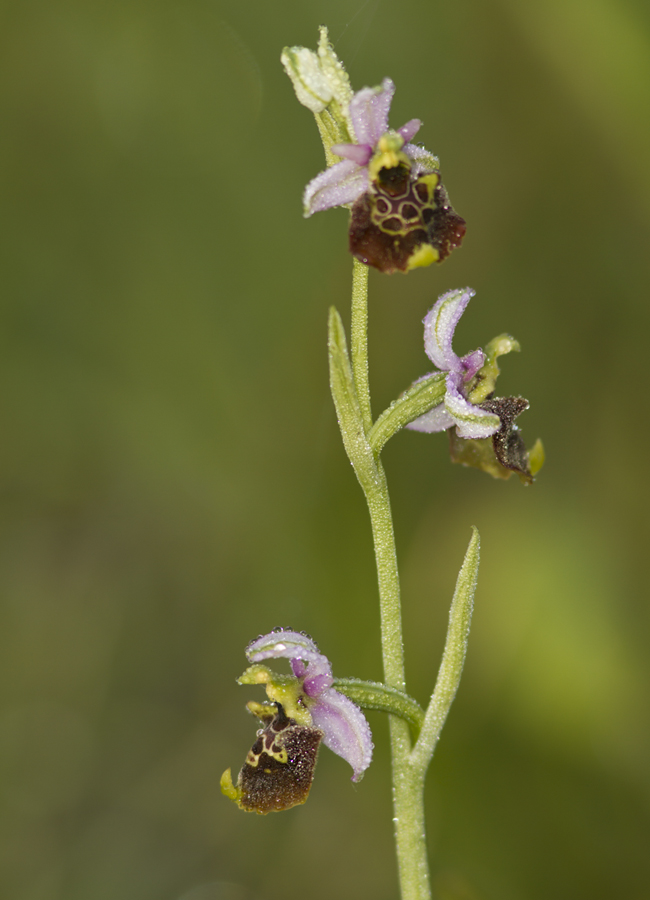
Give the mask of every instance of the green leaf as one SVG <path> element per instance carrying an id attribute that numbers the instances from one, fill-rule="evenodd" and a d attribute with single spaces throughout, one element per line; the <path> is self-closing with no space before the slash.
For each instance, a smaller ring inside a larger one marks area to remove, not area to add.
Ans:
<path id="1" fill-rule="evenodd" d="M 432 757 L 439 736 L 458 688 L 465 659 L 478 575 L 480 552 L 480 540 L 478 530 L 473 526 L 473 533 L 458 577 L 450 611 L 449 623 L 444 651 L 434 691 L 426 713 L 420 736 L 411 754 L 411 761 L 414 766 L 426 769 Z"/>
<path id="2" fill-rule="evenodd" d="M 347 346 L 344 328 L 339 314 L 335 308 L 330 307 L 328 345 L 330 365 L 330 386 L 345 449 L 363 488 L 377 484 L 379 476 L 374 455 L 366 437 L 363 418 L 356 392 Z"/>

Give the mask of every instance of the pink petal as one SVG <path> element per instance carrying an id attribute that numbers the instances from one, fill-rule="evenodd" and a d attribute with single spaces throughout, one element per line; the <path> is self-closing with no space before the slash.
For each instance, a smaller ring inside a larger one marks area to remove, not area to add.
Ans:
<path id="1" fill-rule="evenodd" d="M 290 662 L 293 675 L 303 681 L 303 689 L 306 695 L 311 698 L 315 698 L 332 685 L 333 679 L 329 662 L 326 660 L 327 665 L 323 665 L 320 661 L 315 663 L 314 661 L 307 663 L 302 659 L 292 658 Z"/>
<path id="2" fill-rule="evenodd" d="M 291 668 L 294 676 L 300 679 L 304 677 L 307 671 L 307 664 L 302 659 L 292 658 L 290 661 Z"/>
<path id="3" fill-rule="evenodd" d="M 405 427 L 412 430 L 428 433 L 435 433 L 446 430 L 455 424 L 453 419 L 446 409 L 443 402 L 421 416 L 409 423 Z"/>
<path id="4" fill-rule="evenodd" d="M 461 316 L 474 293 L 470 288 L 449 291 L 441 296 L 426 316 L 424 320 L 424 337 L 425 351 L 433 363 L 442 371 L 462 371 L 461 361 L 452 348 L 452 341 L 455 329 Z"/>
<path id="5" fill-rule="evenodd" d="M 358 144 L 368 144 L 375 147 L 381 136 L 388 131 L 388 115 L 393 96 L 395 91 L 395 87 L 391 79 L 385 78 L 380 88 L 365 88 L 355 94 L 350 102 L 349 111 Z"/>
<path id="6" fill-rule="evenodd" d="M 325 745 L 348 762 L 354 770 L 353 781 L 359 781 L 371 762 L 373 747 L 372 737 L 369 725 L 363 713 L 350 699 L 331 688 L 324 692 L 310 709 L 314 726 L 323 730 Z"/>
<path id="7" fill-rule="evenodd" d="M 310 664 L 306 677 L 304 677 L 303 688 L 306 695 L 311 698 L 317 698 L 327 689 L 331 687 L 333 681 L 333 677 L 329 671 L 316 671 L 312 665 Z M 313 675 L 310 670 L 314 671 Z"/>
<path id="8" fill-rule="evenodd" d="M 412 139 L 419 130 L 421 126 L 421 120 L 417 119 L 412 119 L 400 128 L 398 132 L 407 144 Z"/>
<path id="9" fill-rule="evenodd" d="M 478 349 L 463 356 L 460 361 L 463 369 L 465 382 L 469 381 L 482 367 L 485 361 L 485 355 L 481 349 Z"/>
<path id="10" fill-rule="evenodd" d="M 446 408 L 457 427 L 457 433 L 460 437 L 468 439 L 478 439 L 490 437 L 499 430 L 501 423 L 498 416 L 472 404 L 461 394 L 461 387 L 463 378 L 462 373 L 453 372 L 448 375 L 446 382 L 447 391 L 444 402 Z"/>
<path id="11" fill-rule="evenodd" d="M 332 152 L 336 155 L 354 162 L 359 166 L 366 166 L 371 158 L 374 149 L 370 145 L 362 144 L 336 144 L 331 147 Z"/>
<path id="12" fill-rule="evenodd" d="M 281 629 L 259 637 L 246 647 L 246 656 L 251 663 L 258 663 L 268 659 L 279 658 L 285 658 L 292 661 L 297 660 L 308 662 L 310 675 L 325 674 L 331 675 L 331 666 L 327 658 L 319 652 L 318 647 L 312 639 L 301 633 Z"/>
<path id="13" fill-rule="evenodd" d="M 304 211 L 305 216 L 309 216 L 316 212 L 339 206 L 353 203 L 368 188 L 368 177 L 367 170 L 350 160 L 343 160 L 321 173 L 308 184 L 305 190 L 303 199 Z"/>

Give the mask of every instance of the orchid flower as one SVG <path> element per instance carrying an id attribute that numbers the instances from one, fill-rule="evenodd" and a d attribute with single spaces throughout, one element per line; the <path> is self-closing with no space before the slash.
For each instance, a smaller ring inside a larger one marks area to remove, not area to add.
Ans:
<path id="1" fill-rule="evenodd" d="M 280 628 L 256 639 L 245 650 L 251 665 L 238 680 L 242 684 L 264 683 L 273 706 L 253 703 L 247 705 L 265 724 L 239 775 L 237 785 L 233 785 L 229 769 L 222 778 L 222 791 L 243 808 L 263 813 L 288 808 L 307 799 L 320 741 L 348 762 L 353 770 L 352 780 L 358 782 L 371 762 L 373 746 L 370 728 L 361 710 L 348 698 L 334 689 L 331 664 L 308 635 Z M 266 659 L 288 658 L 292 671 L 292 676 L 278 675 L 261 663 Z M 265 754 L 264 765 L 260 765 L 261 754 Z"/>
<path id="2" fill-rule="evenodd" d="M 286 630 L 279 630 L 258 638 L 247 647 L 246 654 L 250 662 L 259 663 L 268 659 L 284 658 L 289 660 L 294 677 L 298 680 L 301 691 L 298 702 L 308 713 L 314 726 L 323 730 L 323 743 L 348 762 L 354 770 L 353 781 L 359 781 L 371 762 L 373 745 L 369 726 L 361 710 L 350 700 L 332 687 L 333 679 L 331 665 L 328 659 L 320 653 L 314 641 L 305 634 Z M 275 699 L 272 694 L 267 688 L 270 699 Z"/>
<path id="3" fill-rule="evenodd" d="M 365 88 L 353 95 L 347 110 L 355 143 L 334 143 L 328 147 L 329 153 L 343 158 L 307 184 L 304 195 L 305 216 L 337 206 L 351 206 L 352 212 L 349 229 L 349 250 L 357 259 L 386 273 L 401 272 L 444 260 L 454 248 L 459 246 L 465 234 L 465 222 L 451 207 L 438 170 L 439 160 L 426 149 L 410 142 L 420 128 L 420 119 L 412 119 L 395 132 L 388 128 L 388 114 L 395 87 L 387 77 L 379 88 Z"/>
<path id="4" fill-rule="evenodd" d="M 453 351 L 452 340 L 457 325 L 474 292 L 466 288 L 450 291 L 441 296 L 424 320 L 424 340 L 426 353 L 439 370 L 447 373 L 445 384 L 446 390 L 443 402 L 406 425 L 409 429 L 430 433 L 450 429 L 450 448 L 452 461 L 486 471 L 495 478 L 507 479 L 515 472 L 523 483 L 531 484 L 544 462 L 544 450 L 540 439 L 528 451 L 514 419 L 529 407 L 528 401 L 521 397 L 493 397 L 498 372 L 497 357 L 519 349 L 518 342 L 505 333 L 486 344 L 485 351 L 478 349 L 460 357 Z"/>
<path id="5" fill-rule="evenodd" d="M 351 204 L 367 191 L 370 185 L 370 163 L 376 153 L 394 158 L 393 166 L 397 165 L 398 153 L 405 155 L 410 163 L 411 179 L 415 180 L 418 176 L 438 172 L 439 160 L 428 151 L 410 142 L 422 125 L 420 119 L 412 119 L 395 132 L 388 129 L 388 114 L 396 87 L 390 78 L 385 78 L 380 87 L 362 89 L 353 96 L 349 104 L 349 116 L 357 143 L 334 144 L 330 151 L 343 159 L 312 180 L 306 187 L 304 195 L 305 216 L 334 207 Z"/>
<path id="6" fill-rule="evenodd" d="M 456 327 L 474 292 L 468 288 L 449 291 L 442 295 L 424 319 L 424 337 L 425 351 L 430 359 L 440 371 L 447 372 L 444 402 L 407 425 L 410 429 L 429 433 L 442 431 L 456 426 L 458 437 L 470 439 L 478 439 L 492 436 L 499 430 L 501 423 L 498 416 L 469 401 L 468 396 L 470 388 L 474 387 L 474 380 L 485 361 L 485 355 L 480 348 L 459 358 L 452 348 L 452 341 Z"/>

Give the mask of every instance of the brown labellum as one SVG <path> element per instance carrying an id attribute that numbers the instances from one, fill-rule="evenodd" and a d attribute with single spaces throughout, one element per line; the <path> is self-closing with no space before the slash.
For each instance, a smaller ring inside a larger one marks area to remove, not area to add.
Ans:
<path id="1" fill-rule="evenodd" d="M 281 811 L 306 802 L 313 779 L 319 746 L 324 733 L 315 727 L 299 725 L 285 714 L 284 707 L 277 703 L 277 714 L 264 720 L 265 726 L 258 734 L 257 740 L 249 752 L 245 763 L 239 774 L 237 786 L 240 793 L 239 805 L 246 810 L 264 814 L 274 811 Z"/>
<path id="2" fill-rule="evenodd" d="M 405 272 L 413 268 L 443 261 L 455 247 L 460 246 L 466 230 L 465 221 L 452 209 L 438 173 L 433 173 L 411 180 L 409 167 L 402 162 L 397 166 L 381 168 L 369 188 L 353 205 L 349 231 L 350 251 L 357 259 L 386 273 Z"/>
<path id="3" fill-rule="evenodd" d="M 479 404 L 481 408 L 498 415 L 501 421 L 501 427 L 492 437 L 481 439 L 466 439 L 458 437 L 455 428 L 449 428 L 451 458 L 453 462 L 483 470 L 495 478 L 507 479 L 515 472 L 524 484 L 531 484 L 534 480 L 527 449 L 514 419 L 529 406 L 528 400 L 520 397 L 490 398 Z"/>
<path id="4" fill-rule="evenodd" d="M 492 437 L 495 455 L 498 461 L 505 469 L 517 473 L 522 481 L 529 484 L 533 481 L 526 447 L 514 419 L 529 407 L 529 402 L 523 397 L 490 398 L 479 405 L 483 408 L 499 416 L 501 420 L 501 427 Z"/>

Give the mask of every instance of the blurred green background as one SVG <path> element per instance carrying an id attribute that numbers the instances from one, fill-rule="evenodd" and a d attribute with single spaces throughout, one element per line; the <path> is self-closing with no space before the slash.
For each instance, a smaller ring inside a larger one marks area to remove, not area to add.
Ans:
<path id="1" fill-rule="evenodd" d="M 389 277 L 371 273 L 371 381 L 376 412 L 427 370 L 420 320 L 441 292 L 469 283 L 478 292 L 457 332 L 456 349 L 465 353 L 506 329 L 521 341 L 523 353 L 503 360 L 500 392 L 527 395 L 532 408 L 519 420 L 529 444 L 543 436 L 548 463 L 532 489 L 449 464 L 445 438 L 403 433 L 385 451 L 402 568 L 409 686 L 424 703 L 437 671 L 449 601 L 473 523 L 482 531 L 483 560 L 468 665 L 427 784 L 429 840 L 437 889 L 442 900 L 647 900 L 650 889 L 650 619 L 647 602 L 648 430 L 646 408 L 650 206 L 650 7 L 641 0 L 466 0 L 434 4 L 420 0 L 281 0 L 275 3 L 192 0 L 29 0 L 4 6 L 0 56 L 2 217 L 0 649 L 2 708 L 0 715 L 0 896 L 16 900 L 277 900 L 296 897 L 396 899 L 385 719 L 371 713 L 377 760 L 357 787 L 345 762 L 323 750 L 309 804 L 278 816 L 246 816 L 219 794 L 219 775 L 228 766 L 238 771 L 256 729 L 243 704 L 261 692 L 236 686 L 248 640 L 278 624 L 311 632 L 341 675 L 381 678 L 375 579 L 366 510 L 340 442 L 328 390 L 325 339 L 327 307 L 334 302 L 348 320 L 350 270 L 343 209 L 302 220 L 301 189 L 324 165 L 312 115 L 298 104 L 278 61 L 284 44 L 316 45 L 318 25 L 325 22 L 357 89 L 390 75 L 398 85 L 390 122 L 422 117 L 421 141 L 440 156 L 452 202 L 469 224 L 465 244 L 442 266 Z"/>

